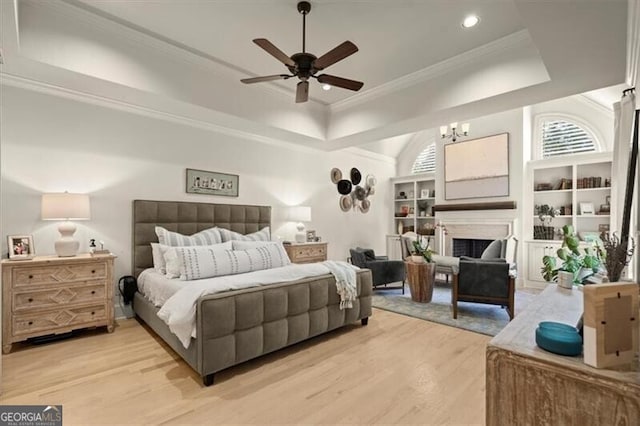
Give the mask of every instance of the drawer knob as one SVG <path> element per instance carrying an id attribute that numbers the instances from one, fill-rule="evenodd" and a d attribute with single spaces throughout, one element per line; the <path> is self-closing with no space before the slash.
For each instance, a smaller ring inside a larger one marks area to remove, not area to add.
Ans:
<path id="1" fill-rule="evenodd" d="M 94 270 L 92 270 L 91 273 L 93 274 L 97 271 Z"/>
<path id="2" fill-rule="evenodd" d="M 33 321 L 29 321 L 28 324 L 29 325 L 33 325 Z"/>
<path id="3" fill-rule="evenodd" d="M 93 311 L 92 310 L 91 315 L 94 315 L 96 313 Z"/>
<path id="4" fill-rule="evenodd" d="M 33 298 L 29 298 L 28 301 L 29 302 L 33 302 Z"/>
<path id="5" fill-rule="evenodd" d="M 31 279 L 33 278 L 33 275 L 29 275 L 28 278 Z"/>
<path id="6" fill-rule="evenodd" d="M 91 294 L 95 294 L 95 290 L 93 290 L 92 289 Z"/>

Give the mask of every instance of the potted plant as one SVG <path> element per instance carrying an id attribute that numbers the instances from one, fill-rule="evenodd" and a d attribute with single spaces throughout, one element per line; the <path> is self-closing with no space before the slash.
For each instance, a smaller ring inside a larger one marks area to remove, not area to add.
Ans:
<path id="1" fill-rule="evenodd" d="M 557 252 L 557 258 L 554 256 L 544 255 L 543 260 L 542 275 L 546 281 L 556 281 L 558 276 L 559 271 L 570 272 L 573 276 L 573 284 L 582 284 L 588 278 L 601 270 L 603 253 L 601 248 L 596 244 L 595 251 L 588 247 L 586 247 L 581 251 L 579 246 L 580 242 L 571 225 L 566 225 L 562 227 L 563 233 L 563 242 L 561 247 Z M 558 260 L 562 261 L 562 264 L 558 265 Z"/>
<path id="2" fill-rule="evenodd" d="M 554 228 L 550 226 L 552 221 L 555 216 L 559 214 L 559 210 L 547 204 L 541 205 L 535 205 L 535 210 L 542 225 L 534 225 L 534 239 L 541 239 L 550 240 L 554 238 Z"/>
<path id="3" fill-rule="evenodd" d="M 433 290 L 435 279 L 436 264 L 432 261 L 434 252 L 430 247 L 431 238 L 418 236 L 413 242 L 413 249 L 411 253 L 411 261 L 406 263 L 407 267 L 407 279 L 412 300 L 418 302 L 427 303 L 432 300 Z"/>
<path id="4" fill-rule="evenodd" d="M 614 233 L 603 232 L 600 237 L 603 242 L 605 257 L 604 265 L 606 269 L 609 281 L 614 282 L 618 282 L 619 281 L 625 266 L 627 266 L 633 255 L 635 248 L 635 242 L 631 237 L 629 241 L 623 241 Z"/>

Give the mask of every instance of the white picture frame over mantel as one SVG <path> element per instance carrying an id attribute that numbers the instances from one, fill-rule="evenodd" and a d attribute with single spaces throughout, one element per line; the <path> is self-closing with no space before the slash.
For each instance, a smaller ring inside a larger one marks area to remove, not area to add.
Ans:
<path id="1" fill-rule="evenodd" d="M 445 144 L 444 148 L 445 162 L 445 200 L 449 200 L 494 197 L 504 197 L 509 196 L 509 140 L 508 133 L 494 135 L 460 142 Z"/>

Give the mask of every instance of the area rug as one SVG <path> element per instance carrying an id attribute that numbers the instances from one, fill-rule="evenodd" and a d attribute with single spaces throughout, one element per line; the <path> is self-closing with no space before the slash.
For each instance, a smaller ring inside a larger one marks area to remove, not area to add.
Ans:
<path id="1" fill-rule="evenodd" d="M 428 303 L 412 302 L 408 288 L 404 289 L 406 294 L 402 295 L 401 290 L 381 290 L 375 291 L 372 300 L 373 307 L 421 319 L 455 327 L 491 336 L 498 334 L 509 322 L 509 317 L 506 310 L 497 305 L 488 305 L 464 302 L 458 302 L 458 319 L 453 319 L 451 300 L 451 286 L 443 283 L 435 285 L 432 301 Z M 515 296 L 515 311 L 516 315 L 524 309 L 528 303 L 536 297 L 535 291 L 517 290 Z"/>

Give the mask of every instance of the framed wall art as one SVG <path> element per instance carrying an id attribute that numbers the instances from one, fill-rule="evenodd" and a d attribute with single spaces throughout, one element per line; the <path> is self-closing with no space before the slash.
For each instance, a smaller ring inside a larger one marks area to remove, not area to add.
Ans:
<path id="1" fill-rule="evenodd" d="M 445 144 L 444 148 L 445 160 L 445 199 L 448 200 L 489 197 L 500 197 L 509 195 L 509 142 L 508 133 L 504 133 L 461 142 Z"/>
<path id="2" fill-rule="evenodd" d="M 11 235 L 7 237 L 8 241 L 9 257 L 12 260 L 25 260 L 32 259 L 35 255 L 35 251 L 33 241 L 33 237 L 30 235 Z"/>
<path id="3" fill-rule="evenodd" d="M 238 197 L 239 193 L 239 176 L 237 175 L 215 172 L 191 169 L 186 169 L 186 192 L 189 193 L 224 196 Z"/>

